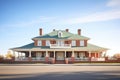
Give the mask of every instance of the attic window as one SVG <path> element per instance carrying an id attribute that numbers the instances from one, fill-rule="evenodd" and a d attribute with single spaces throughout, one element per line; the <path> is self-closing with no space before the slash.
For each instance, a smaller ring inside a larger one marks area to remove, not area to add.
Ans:
<path id="1" fill-rule="evenodd" d="M 58 33 L 58 37 L 62 37 L 62 32 L 60 30 Z"/>

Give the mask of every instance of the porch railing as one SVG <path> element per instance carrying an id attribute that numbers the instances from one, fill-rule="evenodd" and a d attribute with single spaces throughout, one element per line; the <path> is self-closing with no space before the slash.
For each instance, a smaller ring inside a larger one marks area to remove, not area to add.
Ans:
<path id="1" fill-rule="evenodd" d="M 89 58 L 75 58 L 75 61 L 89 61 Z"/>
<path id="2" fill-rule="evenodd" d="M 50 48 L 71 48 L 71 44 L 50 44 Z"/>
<path id="3" fill-rule="evenodd" d="M 15 61 L 29 61 L 29 57 L 17 57 L 16 56 Z M 33 57 L 30 59 L 33 61 L 45 61 L 45 58 Z"/>
<path id="4" fill-rule="evenodd" d="M 45 61 L 45 58 L 35 57 L 36 58 L 32 58 L 32 61 Z"/>
<path id="5" fill-rule="evenodd" d="M 17 57 L 16 56 L 15 61 L 28 61 L 30 59 L 27 57 Z"/>
<path id="6" fill-rule="evenodd" d="M 91 58 L 91 61 L 105 61 L 105 58 Z"/>

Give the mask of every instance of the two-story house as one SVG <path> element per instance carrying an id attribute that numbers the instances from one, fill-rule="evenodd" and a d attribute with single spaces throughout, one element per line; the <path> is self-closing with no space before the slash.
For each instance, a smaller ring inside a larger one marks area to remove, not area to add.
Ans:
<path id="1" fill-rule="evenodd" d="M 48 63 L 49 62 L 53 61 L 53 63 L 55 63 L 60 62 L 60 61 L 64 63 L 66 59 L 69 62 L 73 62 L 73 63 L 77 61 L 88 61 L 92 59 L 90 58 L 94 58 L 94 60 L 101 58 L 102 53 L 106 51 L 108 49 L 106 48 L 101 47 L 88 43 L 89 38 L 81 35 L 81 29 L 78 29 L 77 34 L 72 34 L 74 33 L 69 32 L 69 29 L 63 30 L 57 30 L 53 29 L 53 31 L 47 34 L 42 35 L 44 34 L 42 33 L 43 31 L 41 27 L 39 30 L 39 36 L 33 38 L 31 39 L 35 42 L 19 47 L 10 49 L 14 52 L 15 55 L 15 52 L 18 52 L 18 58 L 17 56 L 15 60 L 24 61 L 39 61 Z M 20 56 L 24 53 L 25 57 Z"/>

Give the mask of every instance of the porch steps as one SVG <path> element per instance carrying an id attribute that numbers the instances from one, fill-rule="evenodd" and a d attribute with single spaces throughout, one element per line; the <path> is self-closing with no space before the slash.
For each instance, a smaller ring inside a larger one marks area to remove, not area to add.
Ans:
<path id="1" fill-rule="evenodd" d="M 63 60 L 57 60 L 56 59 L 55 64 L 65 64 L 65 61 Z"/>

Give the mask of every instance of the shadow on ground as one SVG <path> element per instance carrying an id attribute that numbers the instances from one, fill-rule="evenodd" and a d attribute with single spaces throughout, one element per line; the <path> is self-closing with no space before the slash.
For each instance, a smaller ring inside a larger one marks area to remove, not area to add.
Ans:
<path id="1" fill-rule="evenodd" d="M 6 74 L 0 74 L 0 80 L 120 80 L 120 71 L 104 71 L 100 72 L 99 70 L 99 72 L 95 72 L 94 70 L 94 72 L 90 71 L 83 71 L 79 72 L 60 72 L 48 73 L 44 73 L 30 74 L 10 74 L 4 75 Z"/>

